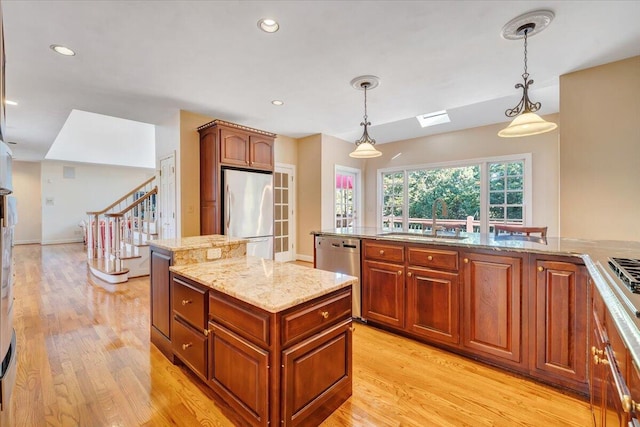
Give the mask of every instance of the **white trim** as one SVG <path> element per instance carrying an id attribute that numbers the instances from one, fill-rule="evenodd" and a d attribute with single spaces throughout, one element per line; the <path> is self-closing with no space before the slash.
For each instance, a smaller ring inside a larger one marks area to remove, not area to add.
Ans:
<path id="1" fill-rule="evenodd" d="M 296 254 L 296 260 L 309 262 L 313 263 L 314 261 L 314 257 L 309 255 Z"/>
<path id="2" fill-rule="evenodd" d="M 291 211 L 289 215 L 289 241 L 292 246 L 289 250 L 290 256 L 289 262 L 295 260 L 297 256 L 296 251 L 298 247 L 297 240 L 297 212 L 296 185 L 297 181 L 296 176 L 296 165 L 284 163 L 276 163 L 275 165 L 274 172 L 284 172 L 289 174 L 292 178 L 289 184 L 289 207 Z M 275 248 L 274 246 L 274 260 L 275 258 Z"/>
<path id="3" fill-rule="evenodd" d="M 356 222 L 353 227 L 361 227 L 363 215 L 362 196 L 363 191 L 362 186 L 362 170 L 357 168 L 342 166 L 335 163 L 334 169 L 333 184 L 332 217 L 333 215 L 332 221 L 335 225 L 335 216 L 336 208 L 335 210 L 336 190 L 336 176 L 340 170 L 341 171 L 355 175 L 356 202 L 355 206 L 356 210 Z"/>
<path id="4" fill-rule="evenodd" d="M 20 245 L 37 244 L 41 244 L 41 240 L 22 240 L 20 241 L 14 241 L 14 245 Z"/>
<path id="5" fill-rule="evenodd" d="M 525 181 L 523 207 L 524 224 L 530 226 L 533 222 L 533 176 L 532 153 L 527 153 L 513 154 L 501 156 L 477 158 L 443 162 L 414 165 L 397 166 L 377 169 L 376 176 L 376 227 L 379 228 L 381 223 L 383 190 L 382 185 L 382 174 L 387 173 L 400 172 L 404 172 L 404 183 L 408 182 L 407 174 L 412 170 L 434 169 L 471 166 L 481 164 L 515 161 L 521 160 L 524 161 L 524 177 Z M 489 230 L 488 226 L 489 220 L 488 215 L 488 173 L 487 168 L 481 168 L 480 202 L 481 216 L 481 230 Z M 403 211 L 403 229 L 407 230 L 408 224 L 407 225 L 408 218 L 407 213 Z M 404 190 L 404 203 L 408 206 L 408 187 L 406 184 Z"/>

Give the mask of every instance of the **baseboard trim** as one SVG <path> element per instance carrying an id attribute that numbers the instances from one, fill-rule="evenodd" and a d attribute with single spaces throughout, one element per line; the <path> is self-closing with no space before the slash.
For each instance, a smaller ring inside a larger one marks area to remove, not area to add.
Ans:
<path id="1" fill-rule="evenodd" d="M 37 244 L 41 244 L 41 240 L 23 240 L 19 241 L 15 241 L 14 244 L 15 245 L 20 245 Z"/>
<path id="2" fill-rule="evenodd" d="M 314 259 L 313 256 L 298 254 L 296 254 L 296 260 L 308 262 L 314 263 Z"/>
<path id="3" fill-rule="evenodd" d="M 83 238 L 73 238 L 69 239 L 64 239 L 50 240 L 42 241 L 41 244 L 44 245 L 64 244 L 67 243 L 83 243 Z"/>

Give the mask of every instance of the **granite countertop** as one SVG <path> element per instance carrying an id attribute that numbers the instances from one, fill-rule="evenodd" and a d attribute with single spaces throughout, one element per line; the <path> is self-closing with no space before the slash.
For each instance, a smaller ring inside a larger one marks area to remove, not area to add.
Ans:
<path id="1" fill-rule="evenodd" d="M 276 313 L 305 302 L 351 285 L 357 282 L 357 278 L 344 274 L 325 271 L 297 265 L 258 258 L 249 256 L 245 258 L 233 258 L 211 262 L 169 267 L 170 270 L 180 275 L 269 312 Z"/>
<path id="2" fill-rule="evenodd" d="M 488 249 L 498 251 L 512 251 L 578 257 L 582 259 L 589 272 L 590 276 L 609 310 L 619 331 L 635 362 L 640 366 L 640 294 L 632 293 L 608 266 L 608 259 L 612 257 L 632 258 L 640 259 L 640 242 L 591 240 L 548 237 L 546 244 L 541 243 L 495 239 L 493 234 L 461 233 L 465 238 L 461 240 L 433 239 L 418 233 L 414 235 L 391 235 L 387 232 L 374 228 L 363 227 L 354 229 L 335 229 L 323 231 L 315 231 L 310 234 L 321 236 L 331 236 L 349 238 L 359 238 L 433 245 L 450 246 L 459 248 Z"/>
<path id="3" fill-rule="evenodd" d="M 249 240 L 242 238 L 231 237 L 224 235 L 206 235 L 202 236 L 197 236 L 159 240 L 152 240 L 148 242 L 151 246 L 153 246 L 172 251 L 198 249 L 214 248 L 236 244 L 247 243 Z"/>

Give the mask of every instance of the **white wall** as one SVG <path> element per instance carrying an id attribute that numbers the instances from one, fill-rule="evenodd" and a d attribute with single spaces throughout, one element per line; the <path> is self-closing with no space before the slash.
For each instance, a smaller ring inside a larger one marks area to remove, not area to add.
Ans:
<path id="1" fill-rule="evenodd" d="M 175 219 L 176 229 L 176 237 L 181 237 L 181 225 L 182 219 L 180 206 L 181 194 L 180 190 L 181 186 L 181 171 L 180 162 L 181 158 L 180 143 L 180 110 L 174 110 L 176 111 L 156 126 L 155 134 L 156 138 L 156 170 L 160 170 L 160 159 L 164 158 L 175 152 L 175 185 L 176 193 L 175 197 L 176 203 Z M 161 193 L 158 197 L 164 197 Z"/>
<path id="2" fill-rule="evenodd" d="M 42 217 L 41 194 L 41 167 L 39 162 L 30 162 L 14 161 L 12 166 L 13 170 L 12 174 L 14 190 L 13 194 L 17 200 L 17 206 L 18 222 L 15 228 L 14 234 L 15 244 L 21 244 L 40 243 L 42 236 Z"/>
<path id="3" fill-rule="evenodd" d="M 155 174 L 155 169 L 121 167 L 54 161 L 42 161 L 41 166 L 41 173 L 42 235 L 41 244 L 49 244 L 75 242 L 81 242 L 83 238 L 78 225 L 80 221 L 87 218 L 86 212 L 101 210 Z M 63 166 L 73 167 L 75 171 L 75 179 L 63 178 Z"/>

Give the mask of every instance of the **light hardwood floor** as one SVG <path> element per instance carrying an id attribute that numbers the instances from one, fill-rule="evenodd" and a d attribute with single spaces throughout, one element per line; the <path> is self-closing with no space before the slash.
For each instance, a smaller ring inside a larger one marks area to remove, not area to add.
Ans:
<path id="1" fill-rule="evenodd" d="M 211 401 L 212 393 L 184 368 L 173 365 L 149 342 L 149 282 L 147 277 L 132 280 L 119 291 L 109 292 L 88 282 L 82 244 L 48 246 L 30 245 L 15 247 L 16 281 L 14 314 L 18 343 L 18 375 L 13 397 L 14 426 L 232 426 L 219 407 Z M 592 425 L 588 403 L 544 386 L 398 336 L 357 323 L 354 335 L 354 375 L 353 396 L 324 422 L 323 426 L 585 426 Z"/>

